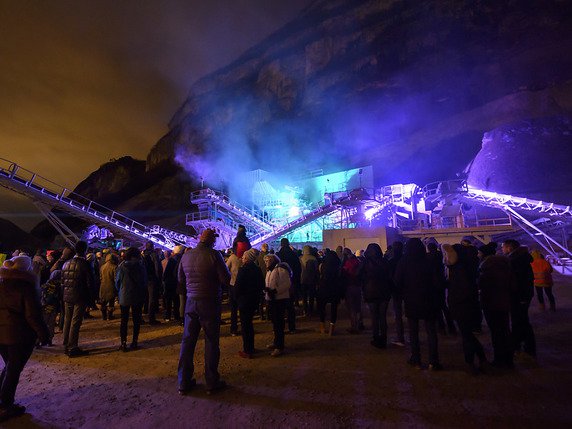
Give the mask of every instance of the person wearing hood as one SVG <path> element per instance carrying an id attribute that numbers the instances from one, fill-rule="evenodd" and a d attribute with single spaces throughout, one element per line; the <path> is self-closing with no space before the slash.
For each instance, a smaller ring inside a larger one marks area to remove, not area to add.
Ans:
<path id="1" fill-rule="evenodd" d="M 300 289 L 301 267 L 299 256 L 295 250 L 291 247 L 288 239 L 285 237 L 280 240 L 280 249 L 276 254 L 281 261 L 282 262 L 288 265 L 292 274 L 292 283 L 290 291 L 290 301 L 288 302 L 287 309 L 288 330 L 290 334 L 294 334 L 296 331 L 296 313 L 295 308 L 298 304 L 298 299 L 300 295 Z"/>
<path id="2" fill-rule="evenodd" d="M 345 291 L 345 301 L 350 317 L 350 327 L 347 331 L 352 334 L 358 334 L 360 330 L 360 316 L 362 311 L 361 306 L 362 297 L 361 282 L 361 277 L 362 263 L 360 259 L 355 256 L 349 248 L 344 248 L 343 253 L 344 257 L 342 261 L 341 272 L 342 285 Z"/>
<path id="3" fill-rule="evenodd" d="M 406 242 L 404 254 L 397 267 L 394 279 L 397 289 L 401 291 L 404 301 L 405 312 L 408 322 L 410 338 L 411 356 L 408 363 L 414 367 L 422 368 L 419 338 L 419 321 L 424 319 L 429 349 L 429 370 L 438 370 L 442 368 L 439 362 L 438 345 L 436 326 L 436 319 L 440 309 L 439 300 L 439 286 L 434 268 L 427 257 L 424 244 L 419 238 L 411 238 Z"/>
<path id="4" fill-rule="evenodd" d="M 138 249 L 134 247 L 130 247 L 125 254 L 125 260 L 117 267 L 115 283 L 121 313 L 120 334 L 120 350 L 126 353 L 129 349 L 134 350 L 139 349 L 138 340 L 142 315 L 142 308 L 146 298 L 147 282 L 147 271 L 141 259 L 141 254 Z M 127 341 L 128 325 L 130 310 L 133 323 L 133 333 L 131 345 L 127 349 Z"/>
<path id="5" fill-rule="evenodd" d="M 390 268 L 388 263 L 383 257 L 383 253 L 378 243 L 369 243 L 364 253 L 364 260 L 362 273 L 363 285 L 363 297 L 369 308 L 372 320 L 372 330 L 373 338 L 370 345 L 379 348 L 386 348 L 387 344 L 387 325 L 386 314 L 389 301 L 391 297 L 392 281 Z"/>
<path id="6" fill-rule="evenodd" d="M 306 315 L 312 315 L 316 292 L 316 288 L 319 278 L 319 273 L 318 269 L 319 265 L 317 258 L 312 253 L 312 248 L 308 245 L 304 245 L 302 252 L 302 256 L 300 257 L 301 271 L 301 288 L 303 304 L 303 310 Z"/>
<path id="7" fill-rule="evenodd" d="M 289 265 L 281 261 L 277 255 L 270 254 L 265 257 L 265 261 L 267 268 L 267 272 L 265 280 L 265 286 L 266 298 L 269 303 L 272 320 L 274 336 L 273 342 L 266 347 L 272 351 L 270 356 L 274 357 L 280 356 L 284 350 L 284 332 L 285 322 L 284 324 L 285 313 L 290 300 L 290 289 L 292 285 L 292 272 Z"/>
<path id="8" fill-rule="evenodd" d="M 460 244 L 451 245 L 442 244 L 443 261 L 447 269 L 447 284 L 448 292 L 447 299 L 451 317 L 457 322 L 462 338 L 462 345 L 466 364 L 472 374 L 478 374 L 486 362 L 486 358 L 483 347 L 472 331 L 476 320 L 480 319 L 480 309 L 477 286 L 472 273 L 472 261 L 465 247 Z M 478 357 L 479 364 L 475 365 L 475 357 Z"/>
<path id="9" fill-rule="evenodd" d="M 533 258 L 532 267 L 534 275 L 534 286 L 536 290 L 539 304 L 542 311 L 545 311 L 544 294 L 545 292 L 550 302 L 550 310 L 555 311 L 556 309 L 554 296 L 552 291 L 553 287 L 553 280 L 552 276 L 553 268 L 549 261 L 547 261 L 539 251 L 534 251 L 530 253 Z"/>
<path id="10" fill-rule="evenodd" d="M 477 285 L 480 292 L 481 303 L 486 322 L 490 330 L 494 356 L 491 366 L 502 369 L 510 369 L 514 368 L 513 359 L 513 352 L 511 343 L 510 324 L 511 297 L 515 289 L 515 283 L 514 276 L 511 270 L 509 259 L 503 255 L 496 255 L 497 243 L 491 242 L 478 248 L 478 254 L 481 260 L 478 272 Z"/>
<path id="11" fill-rule="evenodd" d="M 325 321 L 326 319 L 326 306 L 330 302 L 330 319 L 328 331 L 329 336 L 334 335 L 335 327 L 337 320 L 337 309 L 343 293 L 340 276 L 341 262 L 336 253 L 330 249 L 326 249 L 323 260 L 319 266 L 319 271 L 320 275 L 317 292 L 317 306 L 320 319 L 320 333 L 326 333 Z"/>
<path id="12" fill-rule="evenodd" d="M 403 300 L 402 293 L 394 282 L 393 285 L 392 296 L 391 296 L 394 313 L 395 324 L 397 337 L 391 341 L 391 343 L 400 347 L 405 347 L 405 335 L 403 319 Z M 395 241 L 392 245 L 391 253 L 387 260 L 390 266 L 392 278 L 394 278 L 397 267 L 403 255 L 403 243 L 399 241 Z"/>
<path id="13" fill-rule="evenodd" d="M 26 256 L 18 256 L 4 262 L 0 270 L 0 354 L 4 362 L 4 367 L 0 375 L 0 422 L 24 413 L 26 408 L 15 403 L 15 395 L 21 373 L 32 354 L 37 338 L 41 344 L 46 344 L 50 341 L 48 329 L 43 319 L 38 288 L 38 277 L 32 272 L 32 260 Z"/>
<path id="14" fill-rule="evenodd" d="M 518 241 L 510 239 L 502 242 L 502 252 L 509 258 L 511 269 L 515 277 L 516 283 L 516 290 L 511 299 L 511 314 L 513 345 L 515 353 L 519 351 L 524 344 L 524 352 L 535 359 L 536 355 L 536 344 L 534 332 L 529 320 L 528 310 L 534 294 L 534 275 L 531 264 L 533 260 L 532 256 L 528 253 L 528 248 L 520 245 Z"/>
<path id="15" fill-rule="evenodd" d="M 243 349 L 238 353 L 241 358 L 251 358 L 254 352 L 254 336 L 253 317 L 259 303 L 259 298 L 264 288 L 264 279 L 256 263 L 255 263 L 259 252 L 255 249 L 249 249 L 242 255 L 242 265 L 238 272 L 235 285 L 240 319 L 243 344 Z"/>
<path id="16" fill-rule="evenodd" d="M 118 264 L 117 263 L 117 256 L 111 253 L 106 253 L 105 260 L 100 269 L 100 288 L 99 292 L 100 306 L 103 320 L 112 320 L 113 318 L 114 307 L 116 295 L 115 282 Z"/>
<path id="17" fill-rule="evenodd" d="M 232 248 L 233 253 L 240 259 L 247 250 L 251 249 L 251 245 L 249 240 L 246 235 L 246 227 L 243 225 L 239 225 L 237 230 L 237 234 L 233 241 Z"/>

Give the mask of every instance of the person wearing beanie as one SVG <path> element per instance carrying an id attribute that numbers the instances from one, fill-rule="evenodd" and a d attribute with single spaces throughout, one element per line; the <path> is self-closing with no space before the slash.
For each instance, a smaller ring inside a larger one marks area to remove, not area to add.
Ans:
<path id="1" fill-rule="evenodd" d="M 218 368 L 220 357 L 219 340 L 220 336 L 221 306 L 222 287 L 228 286 L 230 279 L 230 273 L 220 252 L 213 248 L 218 235 L 213 229 L 205 229 L 196 248 L 191 249 L 182 256 L 178 270 L 178 281 L 186 285 L 187 297 L 185 312 L 185 320 L 178 367 L 178 387 L 180 395 L 187 395 L 196 385 L 196 381 L 193 377 L 194 373 L 194 354 L 201 327 L 205 332 L 205 378 L 208 395 L 227 387 L 226 383 L 220 379 Z"/>
<path id="2" fill-rule="evenodd" d="M 264 259 L 269 253 L 269 246 L 266 242 L 261 245 L 260 251 L 258 255 L 256 264 L 261 271 L 263 279 L 266 277 L 266 265 Z M 262 320 L 270 319 L 270 317 L 267 310 L 267 306 L 265 306 L 265 300 L 264 295 L 265 294 L 261 293 L 260 298 L 259 309 L 259 313 Z"/>
<path id="3" fill-rule="evenodd" d="M 48 345 L 51 346 L 54 335 L 56 316 L 61 310 L 60 305 L 62 292 L 61 287 L 61 270 L 56 270 L 51 273 L 48 281 L 41 285 L 41 301 L 43 317 L 49 331 L 49 340 Z"/>
<path id="4" fill-rule="evenodd" d="M 287 307 L 288 329 L 291 334 L 296 333 L 296 315 L 295 308 L 298 304 L 298 299 L 301 294 L 301 287 L 300 285 L 302 268 L 298 254 L 290 246 L 289 240 L 286 238 L 282 238 L 280 242 L 281 246 L 280 250 L 276 254 L 282 262 L 287 264 L 292 272 L 292 286 L 290 292 L 290 300 Z"/>
<path id="5" fill-rule="evenodd" d="M 15 403 L 15 395 L 19 381 L 20 375 L 32 353 L 37 339 L 42 344 L 47 344 L 49 340 L 49 333 L 42 317 L 42 312 L 38 290 L 38 279 L 32 270 L 32 260 L 26 256 L 18 256 L 5 261 L 0 269 L 0 354 L 4 362 L 4 368 L 0 376 L 0 422 L 24 413 L 26 408 Z"/>
<path id="6" fill-rule="evenodd" d="M 240 357 L 247 358 L 251 358 L 254 352 L 254 338 L 253 317 L 259 302 L 259 298 L 264 288 L 264 280 L 259 268 L 255 264 L 258 254 L 257 250 L 252 248 L 243 253 L 242 259 L 242 265 L 238 271 L 235 287 L 240 319 L 243 344 L 243 349 L 238 353 Z"/>
<path id="7" fill-rule="evenodd" d="M 276 357 L 282 355 L 284 348 L 284 318 L 287 307 L 290 302 L 290 291 L 292 284 L 292 272 L 289 265 L 281 261 L 277 255 L 270 254 L 265 257 L 265 261 L 267 268 L 267 272 L 265 280 L 265 286 L 266 298 L 269 303 L 272 320 L 274 336 L 273 342 L 266 347 L 272 350 L 271 356 Z"/>

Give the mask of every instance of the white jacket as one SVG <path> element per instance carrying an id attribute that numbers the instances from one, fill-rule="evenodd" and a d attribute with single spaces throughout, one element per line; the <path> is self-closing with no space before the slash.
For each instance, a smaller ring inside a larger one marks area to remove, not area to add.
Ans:
<path id="1" fill-rule="evenodd" d="M 272 299 L 280 300 L 281 299 L 288 299 L 290 296 L 291 278 L 290 271 L 284 267 L 279 264 L 272 270 L 267 272 L 265 280 L 266 288 L 276 290 L 276 294 L 273 298 L 266 292 L 266 300 L 271 301 Z"/>

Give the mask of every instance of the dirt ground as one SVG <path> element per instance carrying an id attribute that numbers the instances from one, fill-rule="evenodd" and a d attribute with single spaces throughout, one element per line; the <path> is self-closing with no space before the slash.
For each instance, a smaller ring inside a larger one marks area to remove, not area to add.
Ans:
<path id="1" fill-rule="evenodd" d="M 23 373 L 16 400 L 28 408 L 25 415 L 0 425 L 7 428 L 117 428 L 290 427 L 514 427 L 572 427 L 572 410 L 568 401 L 572 392 L 572 278 L 555 275 L 558 310 L 541 312 L 534 300 L 530 313 L 538 344 L 538 361 L 534 362 L 517 355 L 515 372 L 491 372 L 477 376 L 469 375 L 465 369 L 459 336 L 439 336 L 439 345 L 444 372 L 433 372 L 411 368 L 406 364 L 409 350 L 392 345 L 384 351 L 370 346 L 370 330 L 356 336 L 344 332 L 350 326 L 345 311 L 341 311 L 336 336 L 330 337 L 318 334 L 318 319 L 298 317 L 299 333 L 286 336 L 286 354 L 277 358 L 270 357 L 264 346 L 272 339 L 270 323 L 255 321 L 257 354 L 253 360 L 240 359 L 241 337 L 229 337 L 229 325 L 221 328 L 221 375 L 230 385 L 229 389 L 208 397 L 204 391 L 203 366 L 203 341 L 199 343 L 195 359 L 199 386 L 191 396 L 182 397 L 177 394 L 176 370 L 182 328 L 171 324 L 142 328 L 141 350 L 125 353 L 119 352 L 119 321 L 85 320 L 80 335 L 80 345 L 91 350 L 90 356 L 71 359 L 64 355 L 62 345 L 36 351 Z M 480 336 L 488 356 L 493 357 L 487 328 Z M 395 329 L 390 315 L 390 337 Z M 55 343 L 61 343 L 61 334 L 56 334 Z"/>

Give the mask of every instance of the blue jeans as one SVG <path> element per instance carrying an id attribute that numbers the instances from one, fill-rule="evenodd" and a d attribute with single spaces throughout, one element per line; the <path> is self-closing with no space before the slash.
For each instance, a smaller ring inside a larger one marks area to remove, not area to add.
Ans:
<path id="1" fill-rule="evenodd" d="M 193 361 L 195 349 L 201 328 L 205 331 L 205 380 L 207 389 L 213 388 L 218 385 L 220 378 L 218 371 L 218 367 L 220 356 L 219 340 L 220 336 L 221 304 L 219 299 L 206 299 L 196 300 L 189 297 L 187 300 L 185 312 L 185 322 L 178 366 L 178 379 L 179 389 L 186 390 L 192 387 L 191 382 L 194 372 L 194 365 Z"/>
<path id="2" fill-rule="evenodd" d="M 437 331 L 435 319 L 424 319 L 426 331 L 429 353 L 429 364 L 439 364 Z M 410 335 L 411 355 L 411 362 L 421 363 L 421 358 L 419 336 L 419 319 L 408 318 L 409 331 Z"/>
<path id="3" fill-rule="evenodd" d="M 375 300 L 377 301 L 369 302 L 368 305 L 372 320 L 373 340 L 385 346 L 387 343 L 387 324 L 386 315 L 389 301 Z"/>

